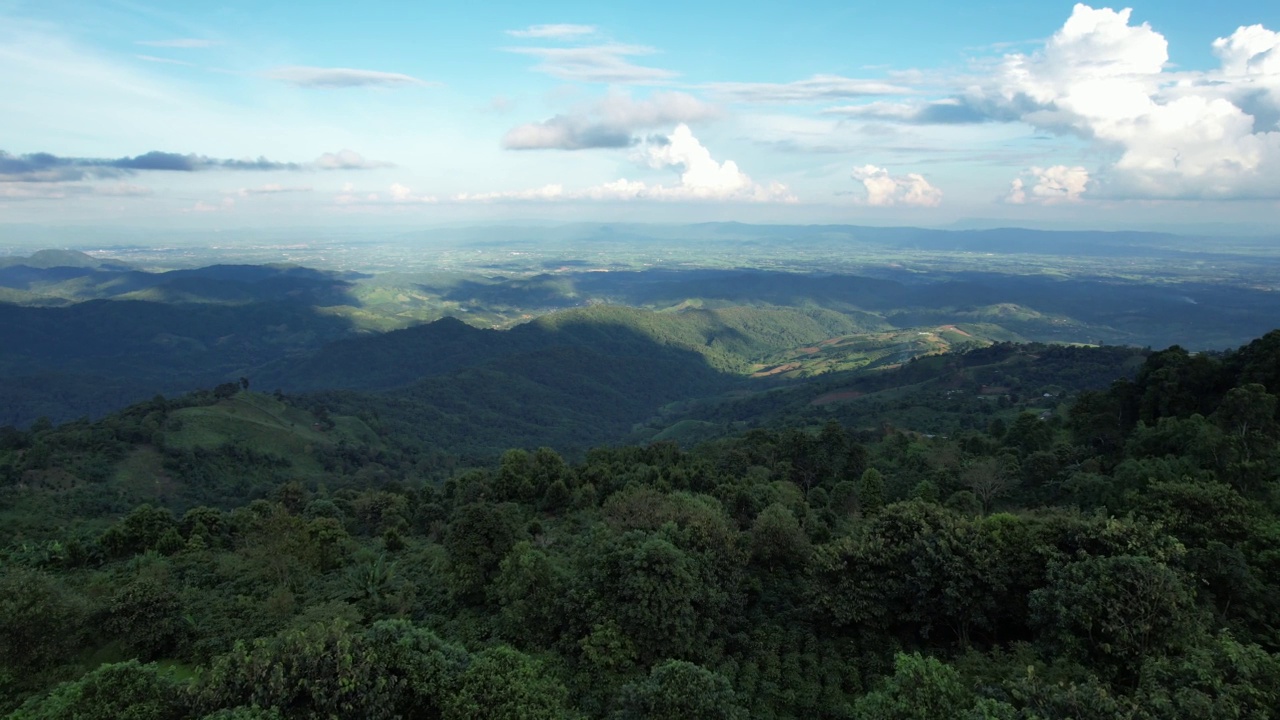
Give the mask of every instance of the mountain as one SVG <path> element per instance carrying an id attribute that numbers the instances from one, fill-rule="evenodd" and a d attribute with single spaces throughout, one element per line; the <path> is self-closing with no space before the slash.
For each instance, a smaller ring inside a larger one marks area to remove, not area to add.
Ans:
<path id="1" fill-rule="evenodd" d="M 174 399 L 154 398 L 100 420 L 0 430 L 0 708 L 7 718 L 221 718 L 410 716 L 590 718 L 901 717 L 1078 717 L 1272 717 L 1280 701 L 1276 478 L 1280 476 L 1280 330 L 1224 354 L 998 343 L 856 376 L 814 378 L 764 391 L 789 403 L 808 395 L 808 417 L 738 406 L 734 427 L 691 448 L 665 440 L 639 445 L 609 443 L 563 455 L 550 448 L 491 447 L 485 458 L 458 456 L 444 421 L 527 440 L 551 402 L 582 432 L 557 441 L 588 440 L 633 383 L 650 381 L 639 361 L 664 355 L 643 333 L 594 318 L 591 343 L 539 349 L 426 381 L 456 388 L 457 407 L 418 401 L 419 384 L 380 397 L 445 413 L 403 428 L 369 405 L 352 415 L 323 405 L 324 396 L 265 395 L 232 383 Z M 832 388 L 841 396 L 861 392 L 892 413 L 904 406 L 954 414 L 959 430 L 943 436 L 865 408 L 876 427 L 823 413 L 860 400 L 811 394 Z M 592 348 L 648 348 L 646 356 L 598 355 Z M 504 398 L 523 387 L 544 389 L 543 397 Z"/>
<path id="2" fill-rule="evenodd" d="M 0 370 L 6 381 L 0 384 L 0 424 L 26 424 L 41 414 L 60 421 L 84 415 L 96 416 L 157 393 L 185 392 L 239 377 L 259 365 L 292 353 L 303 352 L 352 333 L 348 323 L 339 318 L 317 314 L 309 305 L 285 302 L 254 303 L 235 305 L 96 300 L 59 307 L 0 306 L 0 335 L 7 339 L 0 351 Z"/>
<path id="3" fill-rule="evenodd" d="M 108 258 L 98 258 L 76 250 L 45 249 L 34 252 L 31 256 L 0 256 L 0 268 L 19 266 L 36 269 L 74 268 L 87 269 L 97 269 L 113 271 L 127 271 L 132 269 L 127 263 Z"/>

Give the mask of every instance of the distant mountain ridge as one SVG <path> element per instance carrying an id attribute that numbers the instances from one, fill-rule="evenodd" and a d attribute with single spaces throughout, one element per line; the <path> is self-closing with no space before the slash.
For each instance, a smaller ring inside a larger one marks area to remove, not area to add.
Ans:
<path id="1" fill-rule="evenodd" d="M 132 270 L 131 266 L 121 261 L 108 258 L 98 258 L 76 250 L 58 249 L 42 249 L 29 256 L 0 256 L 0 268 L 20 265 L 38 269 L 49 269 L 62 267 L 104 269 L 120 271 Z"/>

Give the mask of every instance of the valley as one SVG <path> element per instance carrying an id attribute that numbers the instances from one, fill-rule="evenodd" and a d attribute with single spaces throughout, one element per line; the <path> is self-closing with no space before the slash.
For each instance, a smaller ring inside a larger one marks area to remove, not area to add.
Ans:
<path id="1" fill-rule="evenodd" d="M 944 717 L 1059 718 L 1058 707 L 1092 707 L 1093 717 L 1151 718 L 1149 706 L 1189 712 L 1213 702 L 1264 718 L 1280 684 L 1272 547 L 1280 476 L 1278 294 L 1267 282 L 1271 258 L 1254 246 L 1177 266 L 1169 253 L 1191 253 L 1177 237 L 1072 236 L 1084 254 L 1047 259 L 1007 233 L 874 232 L 851 253 L 850 229 L 721 227 L 617 229 L 633 249 L 615 253 L 604 229 L 560 228 L 565 237 L 417 253 L 391 242 L 355 265 L 328 247 L 291 248 L 288 263 L 271 247 L 104 252 L 90 248 L 10 255 L 0 265 L 0 612 L 0 710 L 10 718 L 113 717 L 145 707 L 156 720 L 307 717 L 529 717 L 888 717 L 883 708 L 942 703 Z M 692 251 L 681 233 L 697 232 L 706 243 Z M 798 236 L 784 254 L 774 234 Z"/>

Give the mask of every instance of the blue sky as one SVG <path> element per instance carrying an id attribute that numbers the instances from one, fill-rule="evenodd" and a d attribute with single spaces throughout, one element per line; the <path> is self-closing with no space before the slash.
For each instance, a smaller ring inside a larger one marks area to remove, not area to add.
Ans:
<path id="1" fill-rule="evenodd" d="M 27 2 L 0 0 L 0 223 L 125 224 L 163 228 L 333 224 L 390 225 L 507 219 L 800 222 L 943 225 L 968 218 L 1129 228 L 1183 222 L 1268 224 L 1280 206 L 1280 13 L 1271 2 L 1154 2 L 1128 9 L 1055 2 L 745 3 L 517 3 Z"/>

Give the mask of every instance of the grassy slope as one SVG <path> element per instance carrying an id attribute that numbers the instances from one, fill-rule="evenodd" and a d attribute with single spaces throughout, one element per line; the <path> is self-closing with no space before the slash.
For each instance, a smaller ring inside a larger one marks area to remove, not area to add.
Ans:
<path id="1" fill-rule="evenodd" d="M 215 405 L 185 408 L 172 413 L 170 421 L 180 425 L 180 430 L 166 432 L 166 445 L 180 449 L 216 449 L 233 443 L 260 452 L 273 454 L 286 458 L 298 474 L 309 475 L 318 473 L 322 470 L 311 453 L 316 446 L 333 445 L 343 439 L 365 445 L 380 446 L 378 436 L 364 423 L 355 417 L 335 417 L 333 430 L 322 430 L 311 413 L 282 403 L 267 395 L 242 392 Z"/>

